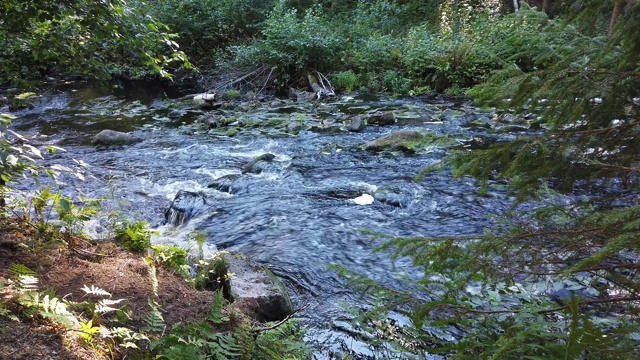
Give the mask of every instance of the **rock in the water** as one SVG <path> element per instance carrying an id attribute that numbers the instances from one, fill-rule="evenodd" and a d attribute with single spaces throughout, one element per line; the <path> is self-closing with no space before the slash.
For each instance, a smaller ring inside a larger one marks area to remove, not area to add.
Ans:
<path id="1" fill-rule="evenodd" d="M 123 145 L 136 143 L 142 141 L 142 139 L 132 134 L 110 130 L 106 129 L 101 131 L 92 138 L 92 143 L 96 145 Z"/>
<path id="2" fill-rule="evenodd" d="M 374 197 L 370 195 L 365 193 L 355 198 L 349 200 L 359 205 L 369 205 L 373 203 L 374 201 Z"/>
<path id="3" fill-rule="evenodd" d="M 248 173 L 255 174 L 259 174 L 263 172 L 266 168 L 274 159 L 275 155 L 268 153 L 261 155 L 248 164 L 243 167 L 242 172 L 243 174 Z"/>
<path id="4" fill-rule="evenodd" d="M 498 129 L 499 132 L 507 133 L 514 132 L 525 132 L 529 130 L 529 125 L 522 125 L 513 124 L 509 125 L 506 125 Z"/>
<path id="5" fill-rule="evenodd" d="M 207 202 L 204 193 L 200 192 L 195 192 L 180 190 L 176 195 L 169 209 L 165 213 L 165 218 L 167 222 L 175 226 L 179 226 L 185 224 L 190 219 L 202 213 L 206 207 Z"/>
<path id="6" fill-rule="evenodd" d="M 391 125 L 395 124 L 396 120 L 394 115 L 393 112 L 389 111 L 379 111 L 372 114 L 367 118 L 367 123 L 369 124 L 382 125 Z"/>
<path id="7" fill-rule="evenodd" d="M 357 115 L 359 116 L 354 117 L 348 125 L 346 130 L 353 132 L 357 132 L 361 131 L 365 129 L 367 123 L 363 116 L 361 115 Z"/>
<path id="8" fill-rule="evenodd" d="M 213 115 L 203 116 L 203 122 L 207 124 L 211 128 L 216 128 L 221 127 L 227 125 L 229 121 L 228 120 L 224 115 L 216 114 L 211 114 Z"/>
<path id="9" fill-rule="evenodd" d="M 374 198 L 379 201 L 386 204 L 396 207 L 404 208 L 408 205 L 409 199 L 400 189 L 394 188 L 382 187 L 374 192 Z"/>
<path id="10" fill-rule="evenodd" d="M 414 152 L 414 149 L 411 143 L 421 141 L 425 137 L 421 132 L 410 130 L 401 130 L 403 131 L 398 131 L 369 142 L 364 145 L 365 149 L 370 151 L 399 150 L 407 152 Z"/>
<path id="11" fill-rule="evenodd" d="M 287 132 L 289 133 L 296 134 L 301 131 L 302 128 L 302 124 L 300 122 L 294 121 L 292 122 L 290 122 L 287 126 Z"/>
<path id="12" fill-rule="evenodd" d="M 210 188 L 212 188 L 222 192 L 226 192 L 232 194 L 238 192 L 238 188 L 236 185 L 236 181 L 242 176 L 239 174 L 229 174 L 216 179 L 207 186 Z"/>
<path id="13" fill-rule="evenodd" d="M 233 302 L 237 305 L 246 313 L 258 320 L 263 322 L 281 320 L 293 313 L 293 306 L 285 288 L 275 275 L 263 267 L 252 261 L 242 254 L 233 252 L 224 255 L 228 263 L 231 275 L 231 295 Z"/>

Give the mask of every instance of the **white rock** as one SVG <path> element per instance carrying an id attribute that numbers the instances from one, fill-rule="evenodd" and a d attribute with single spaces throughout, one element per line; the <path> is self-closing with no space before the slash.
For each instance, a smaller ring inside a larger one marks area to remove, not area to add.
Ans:
<path id="1" fill-rule="evenodd" d="M 359 205 L 368 205 L 373 203 L 374 201 L 374 197 L 368 194 L 364 194 L 351 200 L 352 201 Z"/>

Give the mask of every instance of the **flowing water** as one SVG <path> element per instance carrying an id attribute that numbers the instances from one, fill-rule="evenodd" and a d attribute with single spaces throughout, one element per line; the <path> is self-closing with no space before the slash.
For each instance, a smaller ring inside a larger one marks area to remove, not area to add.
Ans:
<path id="1" fill-rule="evenodd" d="M 82 176 L 64 175 L 65 191 L 75 196 L 106 197 L 105 206 L 112 209 L 119 208 L 161 230 L 163 235 L 155 240 L 187 246 L 185 234 L 194 229 L 206 232 L 208 249 L 227 249 L 240 251 L 268 267 L 286 283 L 296 306 L 310 305 L 299 315 L 308 330 L 308 337 L 327 353 L 346 346 L 360 354 L 376 355 L 346 331 L 349 314 L 340 306 L 343 302 L 359 308 L 367 305 L 334 273 L 327 270 L 327 264 L 339 264 L 391 286 L 400 286 L 392 277 L 399 272 L 418 277 L 418 271 L 402 258 L 394 268 L 387 254 L 370 252 L 379 244 L 359 230 L 365 229 L 396 236 L 433 236 L 479 234 L 487 224 L 486 215 L 501 212 L 508 202 L 504 194 L 494 192 L 479 198 L 473 181 L 466 179 L 453 181 L 448 173 L 428 175 L 422 183 L 412 180 L 422 168 L 442 158 L 446 150 L 436 147 L 424 153 L 409 155 L 384 152 L 376 154 L 363 150 L 360 145 L 394 131 L 410 129 L 446 134 L 461 140 L 486 135 L 485 131 L 462 126 L 471 119 L 483 118 L 483 114 L 462 101 L 435 98 L 339 97 L 319 103 L 309 104 L 282 101 L 253 104 L 251 109 L 214 110 L 211 114 L 222 114 L 228 118 L 251 119 L 256 122 L 278 119 L 287 122 L 298 122 L 307 127 L 324 124 L 360 113 L 378 110 L 393 111 L 398 119 L 396 126 L 369 126 L 362 132 L 330 131 L 302 131 L 296 136 L 258 126 L 230 137 L 218 130 L 211 130 L 196 121 L 204 111 L 177 107 L 168 99 L 178 97 L 180 92 L 131 86 L 123 90 L 105 92 L 76 84 L 37 104 L 34 109 L 20 112 L 13 128 L 30 136 L 35 145 L 58 145 L 66 150 L 47 158 L 46 165 L 58 164 L 78 169 Z M 164 214 L 178 190 L 202 191 L 206 195 L 207 207 L 181 231 L 164 224 Z M 263 173 L 239 175 L 235 194 L 221 192 L 207 187 L 214 179 L 231 174 L 240 174 L 244 165 L 265 152 L 276 156 Z M 131 146 L 93 147 L 90 142 L 93 135 L 105 128 L 132 132 L 145 140 Z M 376 200 L 371 205 L 359 205 L 353 199 L 365 194 L 374 195 L 380 189 L 390 189 L 400 200 L 395 205 Z M 94 236 L 100 237 L 104 224 L 93 224 Z"/>

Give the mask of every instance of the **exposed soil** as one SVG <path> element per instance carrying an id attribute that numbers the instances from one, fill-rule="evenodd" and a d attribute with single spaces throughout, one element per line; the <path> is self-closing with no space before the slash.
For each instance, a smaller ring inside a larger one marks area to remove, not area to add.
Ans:
<path id="1" fill-rule="evenodd" d="M 57 297 L 79 302 L 89 299 L 81 288 L 85 285 L 98 287 L 111 293 L 111 299 L 126 299 L 117 305 L 123 310 L 119 316 L 105 316 L 94 320 L 118 325 L 137 330 L 145 323 L 141 320 L 149 313 L 148 299 L 153 297 L 152 286 L 146 255 L 132 254 L 113 242 L 96 242 L 75 238 L 70 239 L 67 243 L 51 240 L 39 235 L 32 227 L 18 219 L 0 219 L 0 283 L 5 283 L 4 290 L 0 285 L 0 304 L 15 313 L 20 311 L 20 305 L 14 301 L 16 294 L 14 288 L 7 285 L 12 277 L 11 267 L 16 264 L 23 264 L 38 274 L 40 292 L 51 288 Z M 0 315 L 0 359 L 92 359 L 119 358 L 124 354 L 110 354 L 107 344 L 87 345 L 81 342 L 77 332 L 69 331 L 46 319 L 18 316 L 18 321 Z M 158 265 L 156 272 L 158 283 L 158 294 L 157 301 L 168 327 L 178 322 L 199 320 L 210 311 L 214 296 L 213 292 L 195 290 L 181 277 Z"/>

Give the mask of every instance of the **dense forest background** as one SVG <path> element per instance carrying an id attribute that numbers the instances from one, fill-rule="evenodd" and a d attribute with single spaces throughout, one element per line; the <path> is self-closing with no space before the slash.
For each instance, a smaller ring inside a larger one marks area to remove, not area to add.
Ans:
<path id="1" fill-rule="evenodd" d="M 291 85 L 303 85 L 304 73 L 312 69 L 328 75 L 338 90 L 386 91 L 404 95 L 426 93 L 431 90 L 455 94 L 481 82 L 492 72 L 516 66 L 522 71 L 540 70 L 548 67 L 558 60 L 554 48 L 577 41 L 576 36 L 602 40 L 616 17 L 613 2 L 549 1 L 514 2 L 510 1 L 339 1 L 170 0 L 166 1 L 112 1 L 101 3 L 86 1 L 4 1 L 0 40 L 4 50 L 0 58 L 0 80 L 18 83 L 27 79 L 66 74 L 109 77 L 141 78 L 155 72 L 165 77 L 176 71 L 179 78 L 201 79 L 210 75 L 235 74 L 239 77 L 253 70 L 265 68 L 272 86 L 283 89 Z M 561 19 L 583 15 L 582 19 L 568 27 Z"/>
<path id="2" fill-rule="evenodd" d="M 396 257 L 409 257 L 425 271 L 404 290 L 392 289 L 346 269 L 336 269 L 381 305 L 361 316 L 360 323 L 365 329 L 392 309 L 411 317 L 411 328 L 398 329 L 393 336 L 396 347 L 413 354 L 440 353 L 459 359 L 557 359 L 562 358 L 639 359 L 640 261 L 640 207 L 638 203 L 640 68 L 640 4 L 637 0 L 533 1 L 345 1 L 173 0 L 159 1 L 5 0 L 0 9 L 0 82 L 25 87 L 46 76 L 68 76 L 141 78 L 158 75 L 180 81 L 196 81 L 204 90 L 221 78 L 238 79 L 250 75 L 259 80 L 235 83 L 245 91 L 283 91 L 291 87 L 307 87 L 307 72 L 316 71 L 326 75 L 338 91 L 388 92 L 411 96 L 435 93 L 471 95 L 477 105 L 498 107 L 521 119 L 536 119 L 541 131 L 478 149 L 450 152 L 443 162 L 424 171 L 453 171 L 453 175 L 477 177 L 481 193 L 492 187 L 508 188 L 514 201 L 511 211 L 498 219 L 496 226 L 480 236 L 439 238 L 391 238 L 380 250 L 389 251 Z M 458 328 L 458 341 L 444 341 L 434 329 Z M 3 180 L 20 171 L 19 163 L 4 161 Z"/>

